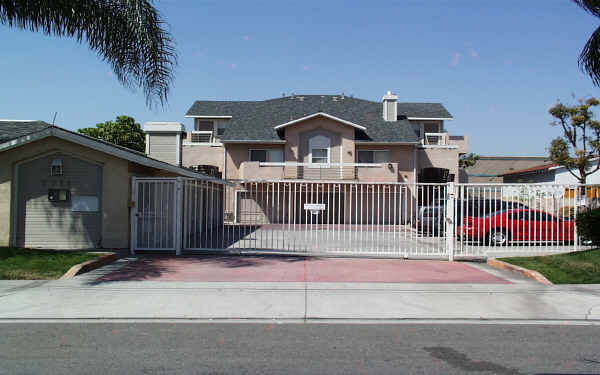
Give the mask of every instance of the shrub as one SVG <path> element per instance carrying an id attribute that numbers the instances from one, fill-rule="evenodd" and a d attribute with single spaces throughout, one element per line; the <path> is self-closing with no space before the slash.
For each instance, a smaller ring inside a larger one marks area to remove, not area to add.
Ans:
<path id="1" fill-rule="evenodd" d="M 576 221 L 578 230 L 578 235 L 584 239 L 589 240 L 596 246 L 600 245 L 600 208 L 596 208 L 583 211 L 579 213 Z"/>

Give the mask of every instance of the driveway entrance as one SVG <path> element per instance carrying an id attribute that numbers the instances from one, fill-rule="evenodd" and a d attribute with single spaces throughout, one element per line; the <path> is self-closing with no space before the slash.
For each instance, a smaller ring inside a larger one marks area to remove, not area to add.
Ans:
<path id="1" fill-rule="evenodd" d="M 350 282 L 413 283 L 443 283 L 510 284 L 511 282 L 464 262 L 453 262 L 430 260 L 374 259 L 265 256 L 156 256 L 152 255 L 133 260 L 120 269 L 100 277 L 97 281 L 139 281 L 143 280 L 162 281 L 229 282 Z"/>

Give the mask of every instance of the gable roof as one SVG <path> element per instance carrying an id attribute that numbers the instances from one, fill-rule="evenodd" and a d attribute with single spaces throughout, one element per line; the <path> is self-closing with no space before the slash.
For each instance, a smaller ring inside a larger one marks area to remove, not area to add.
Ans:
<path id="1" fill-rule="evenodd" d="M 406 118 L 439 118 L 452 119 L 450 113 L 439 103 L 398 103 L 398 113 L 400 120 L 392 122 L 384 122 L 382 113 L 383 107 L 381 103 L 357 98 L 328 95 L 296 95 L 261 101 L 195 101 L 187 112 L 185 117 L 232 116 L 227 124 L 222 140 L 226 142 L 247 140 L 252 141 L 264 141 L 283 140 L 282 134 L 277 131 L 276 127 L 321 113 L 328 115 L 364 128 L 356 130 L 357 140 L 377 142 L 400 142 L 415 143 L 419 141 L 418 130 L 415 125 L 411 124 Z"/>
<path id="2" fill-rule="evenodd" d="M 52 126 L 52 125 L 42 121 L 9 120 L 0 120 L 0 143 L 2 143 L 37 132 L 43 130 Z"/>
<path id="3" fill-rule="evenodd" d="M 536 172 L 540 173 L 549 170 L 550 168 L 558 166 L 558 164 L 554 163 L 546 163 L 548 164 L 544 164 L 531 167 L 514 171 L 506 172 L 508 173 L 504 173 L 500 176 L 518 175 L 519 174 L 532 173 Z"/>
<path id="4" fill-rule="evenodd" d="M 549 161 L 549 157 L 539 156 L 530 157 L 516 156 L 480 156 L 480 158 L 474 166 L 466 168 L 466 172 L 468 176 L 479 177 L 494 177 L 501 176 L 502 174 L 520 170 L 540 165 Z"/>
<path id="5" fill-rule="evenodd" d="M 163 170 L 188 177 L 210 180 L 217 182 L 222 182 L 222 180 L 199 173 L 192 170 L 180 167 L 155 159 L 149 157 L 143 153 L 118 145 L 79 133 L 73 132 L 63 128 L 40 121 L 30 121 L 0 120 L 0 153 L 7 150 L 22 146 L 31 142 L 53 136 L 59 138 L 102 152 L 145 166 Z"/>

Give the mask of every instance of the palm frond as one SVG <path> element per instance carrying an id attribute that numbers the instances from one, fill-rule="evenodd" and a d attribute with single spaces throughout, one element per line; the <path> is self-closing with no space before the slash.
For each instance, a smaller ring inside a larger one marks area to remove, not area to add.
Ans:
<path id="1" fill-rule="evenodd" d="M 580 68 L 588 74 L 596 86 L 600 86 L 600 27 L 594 31 L 594 32 L 584 47 L 579 57 L 578 61 Z M 573 0 L 573 2 L 591 14 L 600 18 L 600 0 Z"/>
<path id="2" fill-rule="evenodd" d="M 147 105 L 151 107 L 158 102 L 164 106 L 167 101 L 171 84 L 174 78 L 174 70 L 177 64 L 177 56 L 174 46 L 174 41 L 167 29 L 167 26 L 150 0 L 0 0 L 0 23 L 13 27 L 63 37 L 72 37 L 80 43 L 84 41 L 105 61 L 110 65 L 119 81 L 127 87 L 143 89 Z"/>
<path id="3" fill-rule="evenodd" d="M 600 0 L 573 0 L 576 4 L 591 14 L 600 17 Z"/>
<path id="4" fill-rule="evenodd" d="M 596 86 L 600 86 L 600 26 L 594 32 L 584 47 L 579 57 L 579 65 L 590 77 Z"/>

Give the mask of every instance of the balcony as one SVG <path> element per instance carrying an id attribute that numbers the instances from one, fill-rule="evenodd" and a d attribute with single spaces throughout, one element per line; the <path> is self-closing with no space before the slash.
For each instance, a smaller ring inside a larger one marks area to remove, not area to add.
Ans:
<path id="1" fill-rule="evenodd" d="M 426 145 L 439 146 L 443 146 L 448 145 L 448 133 L 425 133 L 424 135 L 423 144 Z"/>
<path id="2" fill-rule="evenodd" d="M 443 147 L 450 146 L 454 146 L 458 147 L 458 153 L 469 153 L 469 141 L 468 136 L 451 136 L 446 132 L 444 133 L 425 133 L 423 140 L 423 145 L 430 147 L 434 147 L 438 146 Z"/>
<path id="3" fill-rule="evenodd" d="M 182 143 L 187 146 L 191 145 L 195 145 L 214 146 L 221 145 L 219 137 L 216 137 L 213 131 L 209 131 L 193 130 L 187 134 L 187 139 Z"/>
<path id="4" fill-rule="evenodd" d="M 289 162 L 279 163 L 257 162 L 248 161 L 241 164 L 240 177 L 244 179 L 254 180 L 259 179 L 321 180 L 353 180 L 379 182 L 398 182 L 398 163 L 333 163 L 320 165 L 316 164 Z"/>

